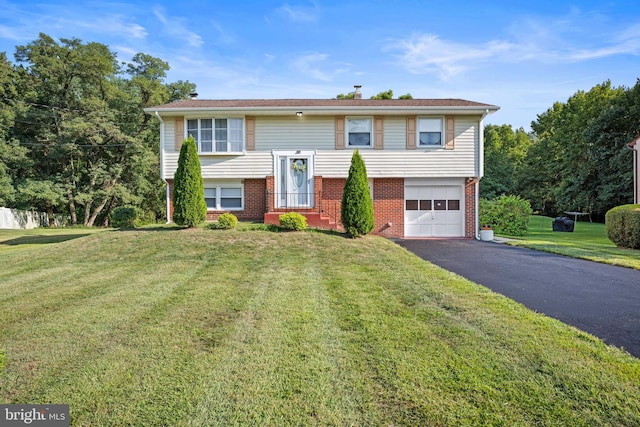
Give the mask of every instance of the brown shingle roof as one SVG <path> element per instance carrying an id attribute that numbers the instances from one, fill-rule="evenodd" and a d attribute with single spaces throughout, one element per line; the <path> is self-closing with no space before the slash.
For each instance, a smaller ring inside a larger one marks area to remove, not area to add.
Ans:
<path id="1" fill-rule="evenodd" d="M 465 108 L 498 110 L 498 106 L 459 99 L 393 99 L 389 100 L 353 99 L 344 100 L 340 99 L 248 99 L 226 100 L 182 100 L 171 103 L 147 108 L 151 110 L 194 108 L 230 108 L 234 109 L 253 108 L 306 108 L 313 107 L 324 108 L 377 107 L 385 108 L 402 107 L 408 108 L 415 107 L 422 107 Z"/>

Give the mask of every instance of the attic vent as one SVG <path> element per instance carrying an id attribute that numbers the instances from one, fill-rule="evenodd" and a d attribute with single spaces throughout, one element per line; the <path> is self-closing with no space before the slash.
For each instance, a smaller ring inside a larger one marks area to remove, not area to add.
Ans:
<path id="1" fill-rule="evenodd" d="M 198 93 L 196 92 L 192 92 L 194 93 L 190 93 L 191 100 L 197 100 L 198 96 Z"/>
<path id="2" fill-rule="evenodd" d="M 355 90 L 354 95 L 354 99 L 362 99 L 362 94 L 360 90 L 360 88 L 363 86 L 359 85 L 354 85 Z"/>

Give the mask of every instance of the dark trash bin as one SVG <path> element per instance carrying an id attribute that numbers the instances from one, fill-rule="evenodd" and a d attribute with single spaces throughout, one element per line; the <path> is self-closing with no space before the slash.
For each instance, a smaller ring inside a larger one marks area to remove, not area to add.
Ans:
<path id="1" fill-rule="evenodd" d="M 552 223 L 552 227 L 553 231 L 564 232 L 574 232 L 574 221 L 566 217 L 557 217 Z"/>

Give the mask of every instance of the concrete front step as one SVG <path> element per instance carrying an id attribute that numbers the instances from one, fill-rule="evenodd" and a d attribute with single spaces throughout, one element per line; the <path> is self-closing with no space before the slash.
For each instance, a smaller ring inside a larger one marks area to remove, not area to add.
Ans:
<path id="1" fill-rule="evenodd" d="M 338 230 L 342 230 L 342 226 L 319 213 L 313 212 L 298 212 L 302 215 L 307 219 L 307 223 L 309 227 L 327 229 Z M 279 225 L 279 216 L 287 212 L 269 212 L 264 214 L 264 224 L 270 224 Z"/>

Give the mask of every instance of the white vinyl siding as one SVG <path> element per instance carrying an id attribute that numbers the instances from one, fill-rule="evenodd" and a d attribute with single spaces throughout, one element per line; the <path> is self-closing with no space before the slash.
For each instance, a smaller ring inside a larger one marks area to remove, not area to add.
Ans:
<path id="1" fill-rule="evenodd" d="M 402 116 L 400 117 L 384 117 L 384 150 L 406 150 L 406 117 Z"/>
<path id="2" fill-rule="evenodd" d="M 232 155 L 200 156 L 203 178 L 263 178 L 274 174 L 272 150 L 313 150 L 317 153 L 315 175 L 327 177 L 347 177 L 353 150 L 335 150 L 335 120 L 333 116 L 275 117 L 259 117 L 255 118 L 255 129 L 256 151 L 247 151 L 243 156 Z M 370 178 L 393 177 L 467 177 L 480 175 L 479 154 L 478 116 L 455 116 L 455 149 L 417 147 L 416 151 L 406 149 L 406 116 L 385 116 L 384 129 L 384 150 L 365 150 L 361 152 Z M 177 166 L 179 153 L 174 146 L 174 120 L 166 120 L 164 124 L 163 159 L 164 163 L 163 174 L 165 179 L 173 179 Z"/>
<path id="3" fill-rule="evenodd" d="M 164 121 L 164 139 L 163 143 L 164 149 L 168 152 L 176 152 L 175 145 L 175 122 L 172 118 L 171 120 L 168 119 Z"/>
<path id="4" fill-rule="evenodd" d="M 456 117 L 455 125 L 456 149 L 452 150 L 419 147 L 415 150 L 395 149 L 400 145 L 406 147 L 405 140 L 400 144 L 395 141 L 391 145 L 385 135 L 385 150 L 363 150 L 361 154 L 365 163 L 368 177 L 372 178 L 393 177 L 460 177 L 479 176 L 478 125 L 478 119 L 470 117 Z M 352 151 L 348 150 L 318 150 L 316 158 L 316 174 L 325 177 L 347 177 L 350 165 Z M 389 128 L 394 128 L 385 122 L 385 132 Z"/>
<path id="5" fill-rule="evenodd" d="M 256 117 L 255 130 L 255 138 L 256 150 L 296 150 L 319 149 L 330 150 L 334 148 L 334 116 L 320 117 L 315 117 L 303 116 L 302 118 L 294 117 Z"/>

